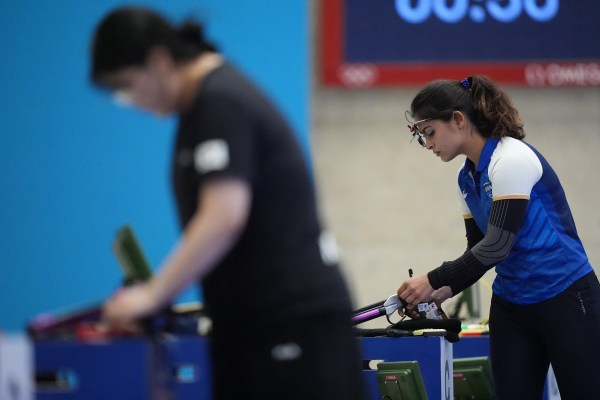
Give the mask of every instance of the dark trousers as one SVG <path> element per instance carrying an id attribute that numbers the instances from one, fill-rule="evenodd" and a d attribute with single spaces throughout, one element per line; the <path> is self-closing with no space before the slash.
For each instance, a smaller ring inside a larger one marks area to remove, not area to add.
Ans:
<path id="1" fill-rule="evenodd" d="M 292 318 L 285 323 L 276 324 L 268 329 L 246 332 L 240 328 L 236 334 L 222 341 L 215 337 L 213 341 L 213 385 L 216 399 L 221 400 L 250 399 L 268 400 L 272 399 L 301 400 L 321 399 L 336 400 L 364 400 L 364 396 L 359 347 L 350 323 L 350 317 L 345 315 L 339 316 L 335 315 L 296 320 Z"/>
<path id="2" fill-rule="evenodd" d="M 507 302 L 496 296 L 492 298 L 490 320 L 491 361 L 498 400 L 542 399 L 545 379 L 548 368 L 551 362 L 557 381 L 562 400 L 600 399 L 600 286 L 596 275 L 592 272 L 577 281 L 561 294 L 538 304 L 522 305 Z"/>

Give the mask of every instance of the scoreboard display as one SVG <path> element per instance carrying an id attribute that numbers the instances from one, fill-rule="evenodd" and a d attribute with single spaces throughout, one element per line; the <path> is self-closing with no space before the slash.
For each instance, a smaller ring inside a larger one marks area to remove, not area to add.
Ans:
<path id="1" fill-rule="evenodd" d="M 364 87 L 402 85 L 419 85 L 438 78 L 459 79 L 475 74 L 484 74 L 503 84 L 535 86 L 600 86 L 600 2 L 586 0 L 321 0 L 321 82 L 329 86 Z"/>

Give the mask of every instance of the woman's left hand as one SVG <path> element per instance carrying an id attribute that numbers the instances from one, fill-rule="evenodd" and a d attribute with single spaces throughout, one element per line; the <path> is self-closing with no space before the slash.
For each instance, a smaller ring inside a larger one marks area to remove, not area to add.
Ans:
<path id="1" fill-rule="evenodd" d="M 445 301 L 453 296 L 452 289 L 448 286 L 444 286 L 432 292 L 432 297 L 435 302 L 439 306 Z"/>
<path id="2" fill-rule="evenodd" d="M 427 275 L 420 275 L 408 279 L 402 283 L 397 292 L 398 296 L 408 304 L 408 308 L 414 308 L 420 303 L 431 300 L 434 291 L 429 282 Z"/>
<path id="3" fill-rule="evenodd" d="M 103 319 L 111 329 L 116 330 L 126 330 L 124 331 L 134 330 L 140 320 L 154 313 L 158 310 L 159 306 L 150 284 L 144 283 L 120 289 L 103 305 Z"/>

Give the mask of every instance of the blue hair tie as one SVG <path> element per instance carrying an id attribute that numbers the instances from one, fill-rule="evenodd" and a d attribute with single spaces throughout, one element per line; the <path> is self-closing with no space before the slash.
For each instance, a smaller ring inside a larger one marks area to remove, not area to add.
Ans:
<path id="1" fill-rule="evenodd" d="M 461 86 L 468 90 L 471 89 L 472 83 L 472 79 L 473 78 L 470 77 L 466 78 L 461 81 L 460 82 Z"/>

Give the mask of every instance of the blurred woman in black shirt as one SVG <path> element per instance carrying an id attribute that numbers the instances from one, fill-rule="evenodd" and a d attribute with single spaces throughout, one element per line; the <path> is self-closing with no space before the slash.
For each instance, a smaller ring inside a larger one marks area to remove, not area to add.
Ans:
<path id="1" fill-rule="evenodd" d="M 101 21 L 93 38 L 92 79 L 95 84 L 114 92 L 121 100 L 157 115 L 177 114 L 179 122 L 174 148 L 172 170 L 173 186 L 183 232 L 180 241 L 149 283 L 125 289 L 109 300 L 104 309 L 104 316 L 110 324 L 124 325 L 149 315 L 168 305 L 179 292 L 192 282 L 201 282 L 206 307 L 213 321 L 212 350 L 215 397 L 219 399 L 251 398 L 270 399 L 362 399 L 359 353 L 351 326 L 351 301 L 339 270 L 333 241 L 321 230 L 311 180 L 301 151 L 287 123 L 269 100 L 204 39 L 199 24 L 189 23 L 176 27 L 155 12 L 140 8 L 121 8 L 112 12 Z"/>

